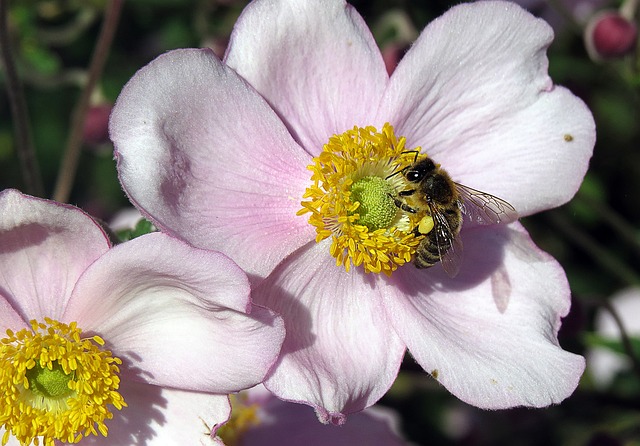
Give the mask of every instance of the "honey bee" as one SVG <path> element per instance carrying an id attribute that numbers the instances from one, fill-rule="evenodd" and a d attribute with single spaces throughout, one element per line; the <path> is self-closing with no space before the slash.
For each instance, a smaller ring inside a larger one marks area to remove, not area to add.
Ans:
<path id="1" fill-rule="evenodd" d="M 426 213 L 414 230 L 415 234 L 425 236 L 417 247 L 413 264 L 418 268 L 428 268 L 440 261 L 445 272 L 452 278 L 458 274 L 462 255 L 463 246 L 459 236 L 463 221 L 463 215 L 468 216 L 470 220 L 478 224 L 495 224 L 515 221 L 518 217 L 516 210 L 507 202 L 494 196 L 454 182 L 446 171 L 427 156 L 417 162 L 418 152 L 413 164 L 387 177 L 401 173 L 410 189 L 399 191 L 393 200 L 400 209 L 410 213 Z"/>

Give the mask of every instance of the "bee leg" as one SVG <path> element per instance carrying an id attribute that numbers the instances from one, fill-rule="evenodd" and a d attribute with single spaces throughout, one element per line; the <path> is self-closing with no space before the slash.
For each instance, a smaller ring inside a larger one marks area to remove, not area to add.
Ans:
<path id="1" fill-rule="evenodd" d="M 412 189 L 408 190 L 401 191 L 397 194 L 400 196 L 408 196 L 413 195 L 416 191 L 415 189 Z"/>
<path id="2" fill-rule="evenodd" d="M 407 212 L 413 213 L 417 213 L 417 211 L 409 206 L 405 203 L 400 200 L 396 197 L 395 197 L 390 194 L 388 194 L 389 197 L 393 199 L 395 205 L 401 209 Z"/>

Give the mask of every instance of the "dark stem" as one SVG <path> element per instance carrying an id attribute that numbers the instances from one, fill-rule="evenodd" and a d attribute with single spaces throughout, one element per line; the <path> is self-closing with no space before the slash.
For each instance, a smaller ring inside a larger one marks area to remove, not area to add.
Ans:
<path id="1" fill-rule="evenodd" d="M 591 198 L 584 194 L 578 193 L 575 199 L 582 201 L 594 211 L 598 215 L 602 217 L 602 221 L 608 225 L 619 235 L 623 238 L 626 243 L 632 247 L 637 255 L 640 255 L 640 241 L 636 232 L 636 228 L 628 222 L 605 203 Z"/>
<path id="2" fill-rule="evenodd" d="M 88 79 L 74 110 L 69 135 L 63 160 L 59 172 L 53 195 L 53 199 L 60 202 L 68 202 L 76 173 L 79 159 L 84 125 L 91 95 L 98 81 L 102 74 L 118 23 L 122 6 L 124 0 L 108 0 L 107 8 L 102 26 L 90 65 Z"/>
<path id="3" fill-rule="evenodd" d="M 636 286 L 640 285 L 640 277 L 637 273 L 591 237 L 576 226 L 558 210 L 546 213 L 546 217 L 549 222 L 573 243 L 583 249 L 592 259 L 597 264 L 627 286 Z"/>
<path id="4" fill-rule="evenodd" d="M 630 359 L 632 363 L 633 369 L 636 375 L 640 378 L 640 363 L 634 351 L 633 346 L 622 321 L 618 313 L 608 300 L 604 300 L 602 304 L 607 311 L 609 312 L 618 328 L 623 346 L 625 352 Z"/>
<path id="5" fill-rule="evenodd" d="M 8 0 L 0 0 L 0 51 L 5 69 L 5 74 L 9 99 L 13 121 L 13 125 L 16 138 L 16 147 L 25 187 L 25 192 L 33 195 L 44 196 L 44 190 L 41 176 L 31 137 L 29 120 L 25 97 L 12 55 L 9 33 L 8 18 Z"/>

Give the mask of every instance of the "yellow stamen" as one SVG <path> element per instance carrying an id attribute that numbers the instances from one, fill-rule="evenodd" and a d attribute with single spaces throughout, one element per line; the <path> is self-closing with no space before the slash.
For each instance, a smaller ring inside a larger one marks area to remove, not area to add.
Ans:
<path id="1" fill-rule="evenodd" d="M 348 272 L 352 265 L 363 266 L 365 272 L 384 273 L 389 276 L 398 267 L 410 261 L 423 235 L 413 231 L 423 216 L 405 212 L 398 207 L 394 200 L 398 191 L 406 189 L 406 184 L 402 175 L 396 175 L 414 162 L 420 149 L 405 150 L 405 137 L 397 138 L 391 125 L 387 122 L 380 131 L 370 126 L 364 128 L 356 127 L 339 135 L 333 135 L 309 168 L 312 172 L 312 186 L 306 189 L 298 216 L 310 212 L 309 223 L 316 227 L 316 243 L 332 236 L 330 251 L 338 266 L 343 265 Z"/>
<path id="2" fill-rule="evenodd" d="M 55 441 L 75 444 L 88 435 L 98 435 L 98 430 L 105 438 L 109 431 L 104 421 L 112 418 L 113 414 L 107 406 L 112 406 L 119 410 L 127 405 L 119 392 L 119 366 L 123 362 L 108 351 L 99 348 L 105 344 L 101 337 L 80 338 L 81 331 L 74 322 L 66 324 L 46 318 L 44 324 L 31 320 L 31 330 L 23 329 L 16 333 L 11 330 L 6 331 L 7 337 L 0 340 L 0 425 L 6 429 L 1 444 L 5 446 L 11 434 L 23 445 L 38 445 L 53 446 Z"/>
<path id="3" fill-rule="evenodd" d="M 230 395 L 230 399 L 232 407 L 232 411 L 230 419 L 215 432 L 224 442 L 226 446 L 238 446 L 242 437 L 249 429 L 261 423 L 258 414 L 258 404 L 247 404 L 247 399 L 246 394 L 241 394 L 235 395 Z"/>

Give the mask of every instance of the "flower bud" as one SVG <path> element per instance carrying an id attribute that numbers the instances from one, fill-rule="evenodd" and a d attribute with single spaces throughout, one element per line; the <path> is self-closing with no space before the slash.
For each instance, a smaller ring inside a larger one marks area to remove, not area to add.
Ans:
<path id="1" fill-rule="evenodd" d="M 585 30 L 585 44 L 590 57 L 594 60 L 610 59 L 622 57 L 634 51 L 637 41 L 637 25 L 615 11 L 602 11 L 591 18 Z"/>
<path id="2" fill-rule="evenodd" d="M 92 106 L 88 109 L 83 130 L 83 138 L 84 142 L 90 145 L 94 145 L 103 144 L 109 141 L 108 128 L 109 117 L 111 112 L 112 106 L 111 104 L 102 104 Z"/>

